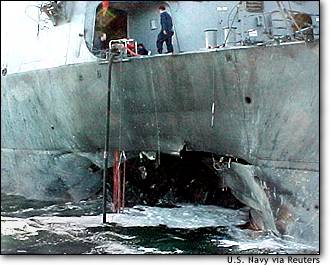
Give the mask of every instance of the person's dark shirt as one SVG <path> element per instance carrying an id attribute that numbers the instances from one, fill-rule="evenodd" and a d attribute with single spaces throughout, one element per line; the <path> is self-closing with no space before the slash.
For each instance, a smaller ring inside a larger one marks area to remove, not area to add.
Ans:
<path id="1" fill-rule="evenodd" d="M 106 50 L 108 48 L 107 45 L 107 41 L 102 41 L 99 36 L 98 38 L 96 38 L 94 46 L 94 49 L 98 51 L 102 50 Z"/>
<path id="2" fill-rule="evenodd" d="M 138 45 L 137 50 L 138 54 L 143 55 L 148 55 L 148 50 L 142 45 Z"/>
<path id="3" fill-rule="evenodd" d="M 172 31 L 173 25 L 171 16 L 166 12 L 164 12 L 160 14 L 161 22 L 161 31 L 162 31 L 166 30 L 164 31 L 168 32 Z"/>

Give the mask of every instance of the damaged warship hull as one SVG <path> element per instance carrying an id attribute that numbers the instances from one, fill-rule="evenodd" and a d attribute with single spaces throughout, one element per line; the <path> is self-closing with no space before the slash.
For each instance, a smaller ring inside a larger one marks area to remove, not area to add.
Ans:
<path id="1" fill-rule="evenodd" d="M 110 139 L 111 152 L 117 148 L 126 152 L 131 157 L 142 151 L 153 151 L 177 155 L 185 144 L 192 150 L 242 158 L 250 164 L 246 166 L 233 162 L 233 169 L 241 179 L 240 183 L 228 177 L 228 185 L 242 202 L 249 205 L 249 199 L 240 196 L 240 184 L 255 176 L 260 179 L 261 187 L 267 194 L 275 220 L 285 226 L 294 225 L 288 233 L 318 243 L 319 225 L 319 42 L 312 43 L 298 42 L 265 47 L 240 47 L 203 52 L 194 52 L 181 54 L 130 59 L 113 63 L 111 95 L 111 118 Z M 1 188 L 3 193 L 23 195 L 28 198 L 44 200 L 78 200 L 87 198 L 97 192 L 102 184 L 102 165 L 105 130 L 108 65 L 95 62 L 71 65 L 7 75 L 1 79 L 1 122 L 2 126 L 1 141 Z"/>

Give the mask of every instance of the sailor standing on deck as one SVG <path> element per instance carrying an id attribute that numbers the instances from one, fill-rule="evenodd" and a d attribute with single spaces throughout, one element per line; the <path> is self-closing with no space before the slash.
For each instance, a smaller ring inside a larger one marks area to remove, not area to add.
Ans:
<path id="1" fill-rule="evenodd" d="M 162 5 L 159 7 L 160 13 L 161 32 L 158 34 L 157 43 L 156 42 L 158 53 L 161 54 L 163 49 L 163 44 L 165 41 L 167 48 L 167 53 L 173 53 L 172 37 L 174 33 L 173 30 L 173 25 L 171 16 L 166 12 L 166 7 Z"/>

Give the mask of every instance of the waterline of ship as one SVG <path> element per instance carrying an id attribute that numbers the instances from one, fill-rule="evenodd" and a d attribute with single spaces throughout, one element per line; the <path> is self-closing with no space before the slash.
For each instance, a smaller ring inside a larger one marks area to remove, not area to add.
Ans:
<path id="1" fill-rule="evenodd" d="M 245 209 L 233 210 L 211 205 L 180 204 L 173 208 L 150 207 L 141 205 L 125 209 L 124 213 L 107 215 L 108 224 L 102 225 L 101 204 L 101 198 L 75 203 L 55 204 L 48 202 L 29 201 L 17 196 L 9 196 L 2 194 L 1 235 L 2 254 L 159 254 L 292 254 L 317 253 L 317 249 L 312 246 L 297 243 L 293 237 L 277 237 L 268 233 L 241 229 L 236 226 L 242 224 L 246 221 L 246 213 Z"/>

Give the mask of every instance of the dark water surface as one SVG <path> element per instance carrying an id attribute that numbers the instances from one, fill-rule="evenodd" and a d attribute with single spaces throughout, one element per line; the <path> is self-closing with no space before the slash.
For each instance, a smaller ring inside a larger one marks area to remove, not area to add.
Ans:
<path id="1" fill-rule="evenodd" d="M 316 253 L 316 249 L 311 246 L 296 243 L 292 237 L 277 237 L 268 233 L 239 229 L 237 225 L 245 223 L 247 219 L 245 210 L 232 210 L 210 205 L 181 204 L 174 208 L 167 208 L 140 206 L 127 209 L 121 214 L 108 214 L 106 226 L 102 224 L 102 202 L 101 198 L 75 203 L 60 203 L 29 200 L 19 196 L 1 194 L 1 254 L 8 254 L 309 254 Z"/>

